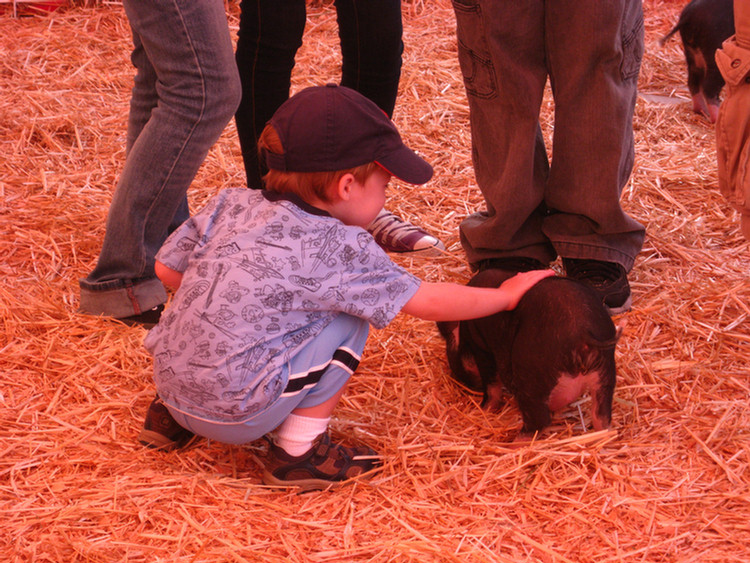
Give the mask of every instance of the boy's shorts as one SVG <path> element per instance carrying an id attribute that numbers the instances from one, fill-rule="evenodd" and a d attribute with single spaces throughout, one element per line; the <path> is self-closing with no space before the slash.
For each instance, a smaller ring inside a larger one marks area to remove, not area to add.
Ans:
<path id="1" fill-rule="evenodd" d="M 333 397 L 348 381 L 360 361 L 369 331 L 367 321 L 342 313 L 292 359 L 287 366 L 290 374 L 286 389 L 278 399 L 266 409 L 249 420 L 238 423 L 223 423 L 201 419 L 175 410 L 167 406 L 174 419 L 183 427 L 203 437 L 231 444 L 245 444 L 256 440 L 278 427 L 294 409 L 314 407 Z"/>

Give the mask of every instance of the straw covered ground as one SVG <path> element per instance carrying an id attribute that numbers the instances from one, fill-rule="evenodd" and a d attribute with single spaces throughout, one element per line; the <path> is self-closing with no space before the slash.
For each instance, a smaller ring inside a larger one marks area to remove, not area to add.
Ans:
<path id="1" fill-rule="evenodd" d="M 648 238 L 631 276 L 635 302 L 617 349 L 618 377 L 612 430 L 586 433 L 588 398 L 561 414 L 548 437 L 525 447 L 511 447 L 521 419 L 512 401 L 500 414 L 488 414 L 450 381 L 441 340 L 433 324 L 402 317 L 385 330 L 373 331 L 361 366 L 332 423 L 335 436 L 365 442 L 383 453 L 387 461 L 379 477 L 336 490 L 302 495 L 260 485 L 263 441 L 237 448 L 201 441 L 180 452 L 160 453 L 143 448 L 135 440 L 154 390 L 148 357 L 141 345 L 145 330 L 77 313 L 78 281 L 95 265 L 111 195 L 123 162 L 128 101 L 132 75 L 128 27 L 121 6 L 107 2 L 21 18 L 0 14 L 0 369 L 0 560 L 16 562 L 89 562 L 347 561 L 738 562 L 750 560 L 750 367 L 750 249 L 739 233 L 738 219 L 717 190 L 714 132 L 707 120 L 691 113 L 679 38 L 662 47 L 657 42 L 676 22 L 682 3 L 646 0 L 646 51 L 635 118 L 637 162 L 622 204 L 648 228 Z M 467 104 L 458 66 L 453 12 L 447 0 L 405 2 L 405 61 L 395 119 L 409 143 L 435 165 L 435 179 L 420 189 L 393 185 L 389 207 L 443 237 L 450 253 L 432 260 L 397 259 L 427 280 L 466 281 L 470 275 L 456 235 L 461 218 L 483 205 L 472 175 Z M 339 60 L 334 9 L 329 3 L 311 5 L 307 33 L 294 78 L 294 88 L 337 80 Z M 244 185 L 235 127 L 231 123 L 208 157 L 191 190 L 193 209 L 223 187 Z M 238 5 L 227 6 L 234 36 Z M 547 101 L 543 120 L 549 133 L 552 103 Z"/>

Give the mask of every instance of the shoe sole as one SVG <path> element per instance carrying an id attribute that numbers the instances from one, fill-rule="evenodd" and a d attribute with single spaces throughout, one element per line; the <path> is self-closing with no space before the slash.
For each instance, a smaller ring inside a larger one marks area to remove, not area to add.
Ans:
<path id="1" fill-rule="evenodd" d="M 621 305 L 617 307 L 610 307 L 605 304 L 605 308 L 606 308 L 610 316 L 615 316 L 626 312 L 630 310 L 632 306 L 632 295 L 629 295 L 626 301 Z"/>
<path id="2" fill-rule="evenodd" d="M 439 257 L 448 254 L 447 251 L 436 246 L 415 250 L 395 251 L 397 250 L 386 250 L 387 253 L 399 256 L 422 258 L 430 258 Z"/>
<path id="3" fill-rule="evenodd" d="M 339 481 L 331 481 L 323 479 L 315 479 L 315 478 L 291 480 L 282 480 L 277 478 L 269 471 L 264 469 L 262 477 L 263 484 L 275 487 L 296 488 L 303 492 L 331 489 L 350 484 L 356 481 L 367 480 L 380 470 L 380 466 L 357 475 L 353 477 Z"/>

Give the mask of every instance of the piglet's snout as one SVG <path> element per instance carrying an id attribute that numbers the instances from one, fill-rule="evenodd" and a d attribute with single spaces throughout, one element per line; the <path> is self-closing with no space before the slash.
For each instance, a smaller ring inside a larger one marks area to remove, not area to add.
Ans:
<path id="1" fill-rule="evenodd" d="M 563 409 L 583 395 L 587 390 L 590 395 L 592 403 L 595 405 L 600 392 L 600 381 L 602 374 L 598 372 L 590 372 L 583 375 L 579 374 L 577 375 L 561 374 L 556 385 L 552 390 L 549 397 L 548 404 L 550 411 L 557 411 Z M 595 407 L 592 410 L 592 424 L 596 430 L 601 430 L 609 427 L 610 421 L 599 416 Z"/>

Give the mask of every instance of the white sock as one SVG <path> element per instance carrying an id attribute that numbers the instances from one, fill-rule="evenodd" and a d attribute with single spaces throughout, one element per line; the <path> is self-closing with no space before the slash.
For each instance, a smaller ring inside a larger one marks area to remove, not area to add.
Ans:
<path id="1" fill-rule="evenodd" d="M 326 418 L 315 418 L 290 414 L 275 432 L 274 443 L 291 456 L 297 457 L 309 451 L 315 438 L 326 431 L 330 421 L 330 417 Z"/>

